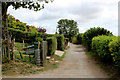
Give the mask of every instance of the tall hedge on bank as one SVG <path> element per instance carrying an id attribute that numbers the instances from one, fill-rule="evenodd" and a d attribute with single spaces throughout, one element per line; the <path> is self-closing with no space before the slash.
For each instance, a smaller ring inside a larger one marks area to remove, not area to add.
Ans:
<path id="1" fill-rule="evenodd" d="M 48 43 L 48 54 L 47 55 L 49 56 L 54 55 L 54 54 L 56 50 L 57 45 L 57 41 L 56 37 L 49 37 L 46 39 Z"/>
<path id="2" fill-rule="evenodd" d="M 64 36 L 62 35 L 56 35 L 57 41 L 57 50 L 59 50 L 63 51 L 64 49 Z"/>
<path id="3" fill-rule="evenodd" d="M 95 28 L 91 28 L 85 32 L 83 36 L 83 40 L 82 40 L 85 47 L 89 50 L 91 50 L 91 46 L 92 38 L 99 35 L 108 35 L 106 36 L 110 35 L 113 35 L 111 32 L 106 29 L 98 27 L 97 28 L 93 27 Z"/>

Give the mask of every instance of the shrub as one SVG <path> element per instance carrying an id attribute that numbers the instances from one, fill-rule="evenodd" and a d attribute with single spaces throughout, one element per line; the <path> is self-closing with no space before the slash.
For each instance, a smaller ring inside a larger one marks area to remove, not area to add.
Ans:
<path id="1" fill-rule="evenodd" d="M 85 47 L 89 50 L 91 50 L 91 46 L 92 38 L 99 35 L 108 35 L 106 36 L 111 35 L 113 34 L 109 31 L 103 28 L 97 27 L 98 28 L 93 27 L 95 28 L 91 28 L 84 33 L 83 38 L 83 43 Z"/>
<path id="2" fill-rule="evenodd" d="M 94 37 L 92 40 L 92 50 L 96 52 L 101 59 L 105 62 L 107 61 L 107 62 L 112 60 L 112 58 L 111 54 L 109 50 L 109 46 L 108 46 L 111 41 L 114 41 L 112 40 L 118 38 L 114 36 L 109 36 L 101 35 L 103 36 Z"/>
<path id="3" fill-rule="evenodd" d="M 14 29 L 13 28 L 9 28 L 10 34 L 11 36 L 12 34 L 12 39 L 15 38 L 17 42 L 22 42 L 22 40 L 25 34 L 23 31 Z"/>
<path id="4" fill-rule="evenodd" d="M 48 54 L 47 55 L 49 56 L 54 55 L 55 51 L 56 51 L 57 43 L 57 39 L 54 37 L 49 37 L 46 39 L 48 43 Z"/>
<path id="5" fill-rule="evenodd" d="M 113 56 L 113 60 L 117 65 L 119 63 L 120 65 L 120 39 L 116 38 L 111 42 L 109 44 L 109 50 L 111 53 L 112 58 Z M 119 38 L 120 38 L 120 37 L 119 36 Z"/>
<path id="6" fill-rule="evenodd" d="M 79 33 L 76 37 L 78 42 L 78 44 L 82 44 L 82 41 L 83 33 Z"/>
<path id="7" fill-rule="evenodd" d="M 78 44 L 78 41 L 76 37 L 73 37 L 72 40 L 73 45 L 74 44 Z"/>
<path id="8" fill-rule="evenodd" d="M 57 49 L 63 51 L 64 49 L 64 36 L 62 35 L 56 35 L 57 41 Z"/>

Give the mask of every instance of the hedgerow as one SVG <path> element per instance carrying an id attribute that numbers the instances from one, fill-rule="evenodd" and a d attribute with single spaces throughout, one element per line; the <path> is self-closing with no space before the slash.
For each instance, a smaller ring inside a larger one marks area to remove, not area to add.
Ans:
<path id="1" fill-rule="evenodd" d="M 57 39 L 57 50 L 59 50 L 63 51 L 64 49 L 64 36 L 62 35 L 55 35 L 55 36 Z"/>
<path id="2" fill-rule="evenodd" d="M 103 36 L 98 36 L 93 38 L 92 41 L 92 50 L 97 53 L 97 54 L 101 59 L 102 61 L 107 62 L 111 62 L 112 58 L 111 53 L 109 50 L 109 43 L 115 39 L 117 39 L 117 37 L 115 36 L 109 36 L 101 35 Z"/>
<path id="3" fill-rule="evenodd" d="M 78 44 L 82 44 L 83 33 L 79 33 L 76 37 L 78 42 Z"/>
<path id="4" fill-rule="evenodd" d="M 83 38 L 83 43 L 85 47 L 89 50 L 91 50 L 91 46 L 92 38 L 99 35 L 108 35 L 106 36 L 111 35 L 113 35 L 111 32 L 106 29 L 98 27 L 97 28 L 93 27 L 95 28 L 91 28 L 84 33 Z"/>
<path id="5" fill-rule="evenodd" d="M 116 65 L 119 66 L 120 69 L 120 37 L 116 39 L 114 39 L 114 40 L 110 42 L 108 46 L 109 46 L 109 50 L 111 54 L 111 55 L 113 58 L 113 63 L 114 61 Z"/>
<path id="6" fill-rule="evenodd" d="M 48 43 L 48 54 L 47 55 L 49 56 L 54 55 L 54 54 L 56 50 L 57 45 L 57 41 L 56 37 L 49 37 L 46 39 Z"/>

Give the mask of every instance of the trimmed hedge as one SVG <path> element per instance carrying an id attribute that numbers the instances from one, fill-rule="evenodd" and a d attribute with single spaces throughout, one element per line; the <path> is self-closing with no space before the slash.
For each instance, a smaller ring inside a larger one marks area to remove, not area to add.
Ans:
<path id="1" fill-rule="evenodd" d="M 92 50 L 97 53 L 97 55 L 105 62 L 109 62 L 107 61 L 111 62 L 112 58 L 111 54 L 109 50 L 109 46 L 108 46 L 110 42 L 114 40 L 114 39 L 118 39 L 117 38 L 116 36 L 109 36 L 101 35 L 103 36 L 98 36 L 93 38 L 92 41 Z"/>
<path id="2" fill-rule="evenodd" d="M 111 53 L 112 58 L 113 56 L 113 61 L 118 64 L 119 63 L 120 65 L 120 36 L 118 40 L 118 38 L 113 40 L 113 41 L 109 43 L 109 50 Z"/>
<path id="3" fill-rule="evenodd" d="M 108 35 L 113 35 L 111 32 L 106 29 L 98 27 L 97 28 L 93 27 L 95 28 L 91 28 L 84 33 L 83 38 L 83 43 L 85 47 L 89 50 L 91 50 L 91 48 L 92 38 L 99 35 L 105 35 L 110 36 Z"/>
<path id="4" fill-rule="evenodd" d="M 57 39 L 57 50 L 59 50 L 64 51 L 64 36 L 62 35 L 55 35 Z"/>
<path id="5" fill-rule="evenodd" d="M 57 45 L 57 41 L 56 37 L 49 37 L 46 39 L 48 43 L 48 54 L 47 55 L 49 56 L 54 55 L 54 54 L 56 50 Z"/>

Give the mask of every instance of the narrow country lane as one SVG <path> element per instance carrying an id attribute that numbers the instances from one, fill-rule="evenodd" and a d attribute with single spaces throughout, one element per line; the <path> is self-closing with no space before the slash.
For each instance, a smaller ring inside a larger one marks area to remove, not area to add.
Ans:
<path id="1" fill-rule="evenodd" d="M 46 71 L 42 72 L 32 75 L 27 76 L 23 76 L 21 77 L 27 78 L 108 78 L 107 74 L 101 69 L 97 66 L 96 67 L 95 61 L 92 60 L 89 56 L 85 54 L 84 47 L 83 49 L 82 45 L 78 45 L 72 44 L 70 42 L 69 46 L 70 44 L 70 48 L 67 51 L 66 57 L 64 59 L 57 69 Z M 22 76 L 18 76 L 20 77 Z"/>

